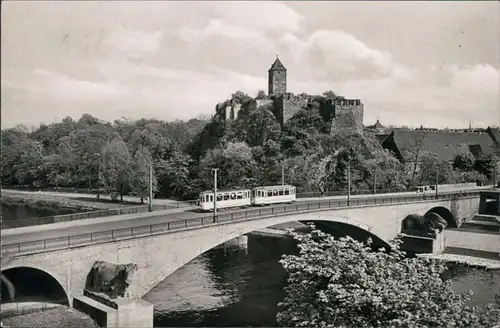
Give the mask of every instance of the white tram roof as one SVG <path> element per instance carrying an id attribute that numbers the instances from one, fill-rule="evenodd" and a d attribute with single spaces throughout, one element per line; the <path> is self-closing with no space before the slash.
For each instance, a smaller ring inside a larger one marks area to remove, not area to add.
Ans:
<path id="1" fill-rule="evenodd" d="M 272 186 L 260 186 L 253 188 L 254 190 L 257 189 L 273 189 L 290 188 L 296 188 L 292 185 L 274 185 Z"/>
<path id="2" fill-rule="evenodd" d="M 226 193 L 237 192 L 252 191 L 249 189 L 219 189 L 218 188 L 217 193 Z M 207 190 L 200 193 L 201 194 L 213 194 L 213 190 Z"/>

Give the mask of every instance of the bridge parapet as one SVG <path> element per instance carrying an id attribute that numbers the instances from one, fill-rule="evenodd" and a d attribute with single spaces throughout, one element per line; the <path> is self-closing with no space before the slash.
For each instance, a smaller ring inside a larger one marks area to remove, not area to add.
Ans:
<path id="1" fill-rule="evenodd" d="M 220 214 L 216 216 L 211 215 L 206 217 L 185 219 L 156 224 L 144 225 L 138 220 L 125 228 L 86 233 L 77 233 L 50 239 L 36 239 L 24 242 L 9 242 L 2 244 L 1 258 L 36 254 L 76 247 L 81 247 L 124 240 L 171 233 L 188 230 L 199 229 L 215 225 L 221 225 L 236 222 L 253 220 L 282 215 L 303 214 L 330 209 L 338 209 L 368 207 L 380 205 L 391 205 L 439 200 L 440 201 L 455 201 L 459 199 L 479 197 L 479 191 L 465 192 L 461 191 L 435 195 L 418 194 L 371 198 L 344 200 L 321 200 L 313 202 L 277 206 L 235 211 Z M 456 209 L 454 214 L 459 214 L 460 209 Z M 11 228 L 10 232 L 16 230 Z"/>

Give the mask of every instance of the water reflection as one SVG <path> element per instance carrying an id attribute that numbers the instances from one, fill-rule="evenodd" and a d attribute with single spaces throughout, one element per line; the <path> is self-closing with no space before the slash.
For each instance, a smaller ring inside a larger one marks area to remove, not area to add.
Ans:
<path id="1" fill-rule="evenodd" d="M 158 311 L 157 315 L 173 312 L 180 312 L 188 310 L 202 311 L 216 309 L 224 305 L 223 299 L 220 295 L 219 288 L 215 286 L 213 273 L 208 270 L 207 265 L 209 258 L 205 256 L 201 256 L 190 262 L 178 270 L 158 285 L 149 293 L 145 299 L 155 304 L 155 311 Z"/>
<path id="2" fill-rule="evenodd" d="M 445 275 L 445 279 L 452 279 L 454 292 L 460 293 L 470 290 L 474 293 L 469 301 L 469 305 L 483 306 L 489 303 L 495 303 L 495 295 L 500 295 L 500 270 L 488 270 L 468 267 L 463 265 L 450 265 L 450 268 Z"/>
<path id="3" fill-rule="evenodd" d="M 1 203 L 2 217 L 2 221 L 10 221 L 27 219 L 36 218 L 55 215 L 60 215 L 73 213 L 76 211 L 71 209 L 47 208 L 41 208 L 27 205 L 13 204 L 3 202 Z"/>

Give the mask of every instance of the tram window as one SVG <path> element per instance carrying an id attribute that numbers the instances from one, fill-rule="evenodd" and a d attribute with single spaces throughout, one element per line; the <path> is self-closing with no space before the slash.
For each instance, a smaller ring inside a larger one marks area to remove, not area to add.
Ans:
<path id="1" fill-rule="evenodd" d="M 221 194 L 217 194 L 217 201 L 222 201 L 223 199 L 223 195 Z"/>
<path id="2" fill-rule="evenodd" d="M 229 194 L 228 193 L 224 193 L 224 199 L 225 201 L 229 200 Z"/>
<path id="3" fill-rule="evenodd" d="M 289 195 L 290 193 L 289 189 L 285 189 L 284 191 L 284 195 Z"/>
<path id="4" fill-rule="evenodd" d="M 278 190 L 273 190 L 273 196 L 278 196 Z"/>
<path id="5" fill-rule="evenodd" d="M 267 193 L 267 197 L 272 197 L 272 190 L 268 190 Z"/>
<path id="6" fill-rule="evenodd" d="M 284 195 L 283 190 L 284 189 L 280 189 L 279 192 L 279 196 L 283 196 Z"/>
<path id="7" fill-rule="evenodd" d="M 231 200 L 235 200 L 237 196 L 236 197 L 236 193 L 231 193 L 230 196 Z"/>
<path id="8" fill-rule="evenodd" d="M 213 195 L 209 195 L 209 202 L 213 202 Z"/>
<path id="9" fill-rule="evenodd" d="M 243 194 L 241 193 L 239 193 L 235 196 L 237 196 L 237 199 L 243 199 Z"/>

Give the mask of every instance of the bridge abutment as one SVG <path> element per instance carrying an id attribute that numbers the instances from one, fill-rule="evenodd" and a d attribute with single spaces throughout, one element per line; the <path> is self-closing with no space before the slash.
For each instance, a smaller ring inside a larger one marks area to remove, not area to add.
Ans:
<path id="1" fill-rule="evenodd" d="M 105 304 L 91 297 L 83 295 L 73 297 L 73 308 L 88 315 L 97 322 L 100 327 L 119 328 L 119 327 L 142 328 L 152 328 L 154 316 L 154 305 L 140 298 L 125 299 L 121 299 L 110 301 Z"/>

